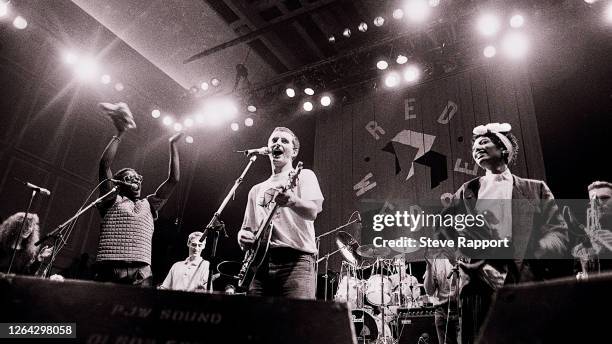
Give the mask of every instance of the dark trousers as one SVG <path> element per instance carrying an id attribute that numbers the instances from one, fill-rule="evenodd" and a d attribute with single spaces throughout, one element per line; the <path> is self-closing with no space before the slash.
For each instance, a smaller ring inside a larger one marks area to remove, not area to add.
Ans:
<path id="1" fill-rule="evenodd" d="M 95 269 L 96 273 L 94 279 L 101 282 L 109 282 L 146 287 L 152 287 L 152 275 L 150 265 L 146 263 L 142 262 L 107 261 L 97 263 Z"/>
<path id="2" fill-rule="evenodd" d="M 290 298 L 307 299 L 315 299 L 316 283 L 314 264 L 314 255 L 306 253 L 289 248 L 270 248 L 266 258 L 257 272 L 253 281 L 250 286 L 248 294 L 256 296 L 277 296 Z"/>
<path id="3" fill-rule="evenodd" d="M 450 302 L 450 314 L 449 311 L 449 304 L 447 301 L 446 303 L 436 306 L 435 311 L 435 324 L 439 344 L 456 344 L 460 343 L 459 337 L 460 331 L 460 327 L 458 311 L 456 302 Z"/>

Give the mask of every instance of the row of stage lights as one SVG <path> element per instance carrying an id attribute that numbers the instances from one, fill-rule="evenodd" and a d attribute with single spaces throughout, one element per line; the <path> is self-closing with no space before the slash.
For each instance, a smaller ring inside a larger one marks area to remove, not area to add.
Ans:
<path id="1" fill-rule="evenodd" d="M 28 25 L 28 23 L 26 19 L 20 15 L 12 16 L 14 11 L 7 1 L 3 0 L 0 0 L 0 20 L 8 19 L 12 19 L 12 23 L 15 28 L 21 30 L 25 29 Z"/>
<path id="2" fill-rule="evenodd" d="M 302 102 L 302 109 L 307 112 L 311 112 L 315 107 L 315 103 L 313 100 L 315 93 L 314 89 L 310 87 L 307 87 L 302 90 L 307 97 L 307 99 Z M 325 107 L 329 107 L 332 103 L 332 98 L 330 94 L 322 94 L 318 99 L 321 106 Z M 295 98 L 297 95 L 296 88 L 290 86 L 285 89 L 285 93 L 288 98 Z"/>
<path id="3" fill-rule="evenodd" d="M 110 75 L 105 73 L 100 73 L 100 67 L 97 62 L 96 59 L 90 56 L 80 56 L 73 52 L 65 52 L 63 58 L 66 64 L 73 67 L 74 74 L 79 81 L 87 82 L 98 78 L 102 84 L 107 85 L 111 83 L 112 79 Z M 119 92 L 123 91 L 126 87 L 120 82 L 116 82 L 114 85 L 114 89 Z"/>

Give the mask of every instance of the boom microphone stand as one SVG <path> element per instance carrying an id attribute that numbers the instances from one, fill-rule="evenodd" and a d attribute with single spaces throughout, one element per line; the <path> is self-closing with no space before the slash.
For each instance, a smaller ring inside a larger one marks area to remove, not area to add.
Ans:
<path id="1" fill-rule="evenodd" d="M 7 274 L 9 274 L 11 270 L 16 254 L 18 245 L 21 240 L 22 240 L 21 236 L 31 208 L 34 199 L 38 191 L 37 189 L 32 189 L 32 191 L 26 211 L 20 227 L 19 233 L 13 247 L 13 251 L 9 265 L 7 270 Z"/>
<path id="2" fill-rule="evenodd" d="M 226 232 L 224 223 L 220 220 L 220 216 L 226 206 L 234 195 L 238 187 L 242 182 L 246 174 L 254 162 L 257 158 L 256 153 L 249 154 L 249 161 L 239 177 L 235 180 L 234 184 L 226 196 L 208 224 L 205 228 L 199 242 L 203 242 L 212 232 L 213 238 L 210 258 L 212 263 L 216 257 L 216 251 L 218 242 L 219 234 L 222 230 L 226 238 L 228 236 Z M 210 267 L 208 278 L 208 289 L 211 293 L 213 290 L 212 280 L 213 274 L 213 269 Z"/>

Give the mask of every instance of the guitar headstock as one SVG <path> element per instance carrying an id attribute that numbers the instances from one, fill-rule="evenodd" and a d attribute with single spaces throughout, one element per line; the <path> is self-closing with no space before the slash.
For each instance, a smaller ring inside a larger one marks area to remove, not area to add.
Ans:
<path id="1" fill-rule="evenodd" d="M 292 189 L 296 186 L 298 178 L 298 176 L 303 168 L 303 162 L 299 161 L 301 162 L 298 162 L 295 169 L 289 173 L 289 177 L 288 184 L 286 188 L 286 190 L 288 190 Z"/>

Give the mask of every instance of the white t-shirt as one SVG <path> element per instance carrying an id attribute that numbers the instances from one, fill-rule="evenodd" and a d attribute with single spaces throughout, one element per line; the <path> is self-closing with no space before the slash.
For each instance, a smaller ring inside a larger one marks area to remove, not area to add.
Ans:
<path id="1" fill-rule="evenodd" d="M 316 253 L 314 222 L 303 218 L 288 207 L 280 207 L 272 221 L 274 227 L 270 247 L 290 247 L 308 253 Z M 271 201 L 275 193 L 274 189 L 287 185 L 290 170 L 282 173 L 273 175 L 267 180 L 256 185 L 250 190 L 242 228 L 250 227 L 252 232 L 256 231 L 274 205 Z M 295 195 L 303 200 L 314 201 L 324 199 L 320 189 L 318 181 L 313 171 L 308 169 L 303 169 L 299 175 L 297 184 L 293 191 Z"/>
<path id="2" fill-rule="evenodd" d="M 166 289 L 188 291 L 205 291 L 208 278 L 209 262 L 199 257 L 197 259 L 191 260 L 188 258 L 182 261 L 176 262 L 171 268 L 160 288 L 161 289 Z"/>

